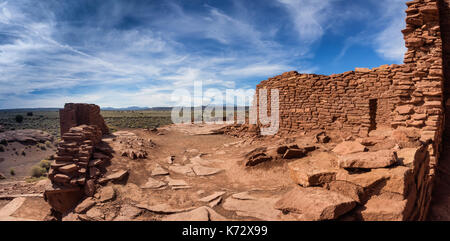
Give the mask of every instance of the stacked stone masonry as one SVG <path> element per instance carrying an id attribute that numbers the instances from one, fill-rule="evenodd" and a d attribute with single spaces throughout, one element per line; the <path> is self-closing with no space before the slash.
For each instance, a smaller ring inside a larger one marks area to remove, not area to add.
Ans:
<path id="1" fill-rule="evenodd" d="M 450 121 L 445 122 L 445 110 L 450 110 L 450 100 L 448 102 L 450 73 L 450 0 L 416 0 L 407 2 L 406 28 L 402 31 L 407 49 L 404 58 L 404 65 L 387 65 L 372 69 L 358 68 L 353 71 L 328 76 L 311 74 L 300 74 L 294 71 L 285 73 L 261 82 L 257 87 L 256 98 L 260 89 L 268 90 L 269 97 L 267 101 L 270 102 L 270 89 L 279 89 L 279 101 L 280 129 L 281 133 L 322 130 L 341 130 L 353 133 L 355 135 L 366 136 L 369 131 L 381 126 L 389 126 L 393 128 L 406 128 L 413 129 L 419 133 L 423 143 L 428 143 L 429 163 L 426 169 L 426 176 L 422 181 L 425 185 L 418 190 L 418 197 L 426 197 L 421 212 L 427 212 L 432 189 L 436 166 L 439 159 L 442 138 L 446 124 L 450 126 Z M 423 218 L 424 214 L 415 217 Z M 269 108 L 271 103 L 266 103 Z"/>
<path id="2" fill-rule="evenodd" d="M 77 127 L 73 127 L 62 136 L 62 140 L 58 145 L 58 150 L 54 161 L 51 166 L 49 177 L 52 182 L 62 187 L 83 187 L 88 180 L 96 178 L 100 173 L 98 167 L 110 158 L 101 152 L 95 152 L 95 146 L 99 144 L 102 137 L 102 133 L 96 125 L 82 125 Z"/>
<path id="3" fill-rule="evenodd" d="M 103 118 L 100 114 L 100 107 L 96 105 L 92 104 L 82 104 L 66 103 L 64 109 L 60 109 L 60 121 L 61 135 L 69 131 L 70 128 L 75 127 L 81 125 L 96 125 L 101 130 L 103 134 L 108 134 L 108 129 L 105 123 Z"/>
<path id="4" fill-rule="evenodd" d="M 49 172 L 48 176 L 53 185 L 51 189 L 46 190 L 44 196 L 53 209 L 60 213 L 64 213 L 72 208 L 84 196 L 92 196 L 95 191 L 95 186 L 104 171 L 104 166 L 108 163 L 112 156 L 112 152 L 111 148 L 101 141 L 103 135 L 108 133 L 108 129 L 100 113 L 100 109 L 97 105 L 89 104 L 71 104 L 65 104 L 65 108 L 60 110 L 61 124 L 61 140 L 58 144 L 57 152 Z"/>

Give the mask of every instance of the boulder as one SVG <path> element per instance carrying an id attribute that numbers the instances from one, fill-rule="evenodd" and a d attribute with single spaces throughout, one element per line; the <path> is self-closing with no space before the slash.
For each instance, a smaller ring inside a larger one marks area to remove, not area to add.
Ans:
<path id="1" fill-rule="evenodd" d="M 95 183 L 94 183 L 93 179 L 89 179 L 91 180 L 87 180 L 84 186 L 84 192 L 87 197 L 91 197 L 94 196 L 96 189 Z"/>
<path id="2" fill-rule="evenodd" d="M 385 169 L 381 169 L 371 170 L 376 175 L 384 177 L 386 180 L 386 184 L 382 187 L 381 192 L 397 193 L 401 195 L 406 198 L 408 195 L 411 189 L 415 188 L 415 183 L 414 179 L 413 170 L 410 168 L 402 166 L 399 166 L 391 168 Z"/>
<path id="3" fill-rule="evenodd" d="M 334 192 L 339 193 L 354 200 L 359 203 L 363 203 L 366 198 L 366 193 L 364 188 L 358 185 L 345 181 L 341 181 L 335 180 L 326 184 L 326 189 Z"/>
<path id="4" fill-rule="evenodd" d="M 101 188 L 98 193 L 99 197 L 99 202 L 107 202 L 113 200 L 116 196 L 115 191 L 112 186 L 108 186 Z"/>
<path id="5" fill-rule="evenodd" d="M 259 164 L 265 162 L 273 160 L 271 156 L 268 156 L 264 153 L 259 153 L 252 156 L 245 162 L 245 166 L 249 167 L 258 165 Z"/>
<path id="6" fill-rule="evenodd" d="M 427 151 L 425 147 L 421 147 L 417 148 L 406 148 L 395 151 L 397 152 L 397 156 L 401 165 L 402 165 L 409 167 L 418 167 L 420 162 L 424 161 L 427 155 Z"/>
<path id="7" fill-rule="evenodd" d="M 87 211 L 85 216 L 87 217 L 89 221 L 99 221 L 104 219 L 105 218 L 105 214 L 99 208 L 95 207 L 93 208 L 92 208 Z"/>
<path id="8" fill-rule="evenodd" d="M 363 152 L 367 150 L 366 147 L 358 142 L 354 141 L 345 141 L 340 143 L 331 151 L 339 155 L 345 155 L 353 153 Z"/>
<path id="9" fill-rule="evenodd" d="M 315 139 L 317 143 L 328 143 L 331 139 L 325 132 L 321 132 L 315 135 Z"/>
<path id="10" fill-rule="evenodd" d="M 87 198 L 77 205 L 77 206 L 74 210 L 75 213 L 84 213 L 95 205 L 96 203 L 91 197 Z"/>
<path id="11" fill-rule="evenodd" d="M 284 213 L 291 212 L 301 215 L 303 219 L 312 221 L 323 220 L 333 220 L 350 211 L 356 206 L 356 202 L 352 199 L 341 194 L 324 189 L 315 187 L 311 188 L 305 188 L 297 187 L 287 193 L 280 199 L 276 202 L 275 207 L 276 208 L 283 211 Z"/>
<path id="12" fill-rule="evenodd" d="M 301 158 L 305 156 L 306 156 L 306 151 L 304 149 L 296 148 L 288 148 L 283 156 L 284 159 L 288 159 Z"/>
<path id="13" fill-rule="evenodd" d="M 342 181 L 354 184 L 359 186 L 366 190 L 372 189 L 379 185 L 384 184 L 386 181 L 387 177 L 383 175 L 379 175 L 381 174 L 373 170 L 369 172 L 356 173 L 350 174 L 348 171 L 344 170 L 339 170 L 336 175 L 336 181 Z"/>
<path id="14" fill-rule="evenodd" d="M 316 165 L 308 160 L 301 160 L 293 162 L 288 164 L 289 171 L 291 179 L 296 183 L 304 187 L 315 186 L 319 186 L 330 182 L 335 180 L 336 174 L 336 170 L 328 167 L 321 167 L 320 165 Z"/>
<path id="15" fill-rule="evenodd" d="M 277 154 L 283 155 L 284 154 L 285 154 L 288 149 L 288 146 L 286 145 L 281 145 L 283 146 L 279 146 L 276 150 Z"/>
<path id="16" fill-rule="evenodd" d="M 63 214 L 73 209 L 79 202 L 83 197 L 83 191 L 77 187 L 72 188 L 62 188 L 64 189 L 56 188 L 50 188 L 44 191 L 44 198 L 51 207 L 55 210 Z"/>
<path id="17" fill-rule="evenodd" d="M 404 221 L 405 219 L 404 214 L 403 214 L 406 207 L 407 201 L 402 199 L 402 201 L 389 199 L 381 196 L 375 196 L 370 199 L 364 206 L 360 212 L 361 219 L 365 221 Z"/>
<path id="18" fill-rule="evenodd" d="M 107 181 L 118 182 L 119 182 L 125 179 L 129 174 L 128 170 L 122 170 L 115 172 L 107 176 L 106 179 Z"/>
<path id="19" fill-rule="evenodd" d="M 338 164 L 340 168 L 358 168 L 367 169 L 382 168 L 390 166 L 398 162 L 398 160 L 396 152 L 391 150 L 380 150 L 382 151 L 370 152 L 362 152 L 344 155 L 339 157 Z"/>

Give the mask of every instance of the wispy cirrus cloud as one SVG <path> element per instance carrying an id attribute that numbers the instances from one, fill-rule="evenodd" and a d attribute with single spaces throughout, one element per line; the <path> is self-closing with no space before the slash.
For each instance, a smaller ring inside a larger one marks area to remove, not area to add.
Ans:
<path id="1" fill-rule="evenodd" d="M 346 1 L 334 0 L 315 1 L 311 0 L 245 1 L 228 0 L 226 4 L 201 0 L 187 1 L 176 0 L 147 2 L 141 1 L 114 1 L 86 0 L 74 1 L 0 0 L 0 85 L 8 87 L 0 89 L 0 108 L 33 107 L 60 107 L 66 102 L 94 102 L 102 106 L 125 107 L 130 105 L 161 106 L 172 105 L 170 98 L 171 91 L 177 87 L 191 89 L 193 80 L 202 81 L 206 88 L 253 88 L 259 81 L 286 71 L 314 72 L 327 70 L 327 63 L 318 60 L 326 51 L 316 46 L 326 34 L 332 34 L 337 38 L 348 38 L 348 23 L 363 17 L 364 6 L 355 14 L 354 9 L 341 4 Z M 384 41 L 400 27 L 389 23 L 401 9 L 396 9 L 385 17 L 372 46 L 385 59 L 397 59 L 400 54 L 395 44 Z M 342 10 L 335 13 L 336 8 Z"/>

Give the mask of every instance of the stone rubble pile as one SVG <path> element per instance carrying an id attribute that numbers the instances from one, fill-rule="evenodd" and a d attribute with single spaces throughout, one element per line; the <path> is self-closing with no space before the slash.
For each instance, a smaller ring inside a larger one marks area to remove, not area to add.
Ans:
<path id="1" fill-rule="evenodd" d="M 333 152 L 315 152 L 311 155 L 297 160 L 288 164 L 291 178 L 298 186 L 281 198 L 275 206 L 280 210 L 298 220 L 326 220 L 330 219 L 376 221 L 425 220 L 429 196 L 427 196 L 426 189 L 429 185 L 427 175 L 429 171 L 430 158 L 426 144 L 418 147 L 389 150 L 384 150 L 341 154 Z M 343 142 L 344 146 L 352 143 Z"/>

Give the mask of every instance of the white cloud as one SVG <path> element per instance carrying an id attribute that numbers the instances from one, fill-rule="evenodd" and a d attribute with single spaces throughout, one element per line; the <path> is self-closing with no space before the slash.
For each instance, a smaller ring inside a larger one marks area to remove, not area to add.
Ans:
<path id="1" fill-rule="evenodd" d="M 328 14 L 326 10 L 330 10 L 330 6 L 331 0 L 319 0 L 321 1 L 313 0 L 277 0 L 284 5 L 286 9 L 289 13 L 293 21 L 300 40 L 310 43 L 320 39 L 324 33 L 324 26 L 323 26 L 326 22 Z"/>
<path id="2" fill-rule="evenodd" d="M 385 0 L 378 3 L 384 14 L 380 19 L 380 21 L 385 29 L 376 34 L 374 41 L 377 53 L 387 60 L 393 60 L 400 63 L 403 61 L 404 54 L 406 50 L 405 44 L 401 30 L 404 29 L 406 24 L 404 20 L 406 16 L 405 12 L 406 6 L 406 0 Z"/>

